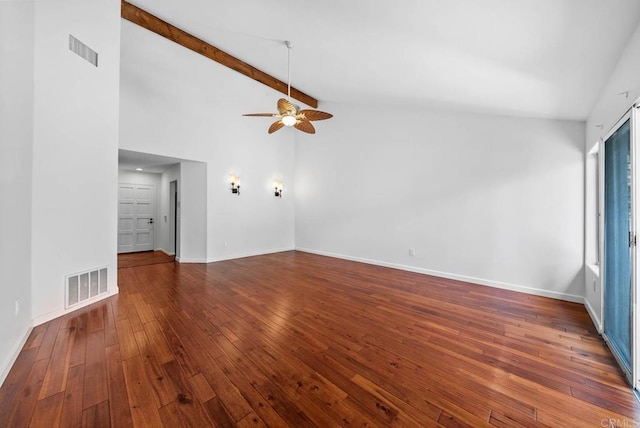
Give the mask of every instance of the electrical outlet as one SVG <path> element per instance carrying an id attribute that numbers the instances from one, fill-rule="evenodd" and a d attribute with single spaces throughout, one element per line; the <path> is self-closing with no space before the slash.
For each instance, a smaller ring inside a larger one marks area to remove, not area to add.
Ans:
<path id="1" fill-rule="evenodd" d="M 409 248 L 408 252 L 409 256 L 415 256 L 415 250 L 413 248 Z"/>
<path id="2" fill-rule="evenodd" d="M 228 246 L 227 241 L 224 241 L 223 244 L 225 248 Z"/>
<path id="3" fill-rule="evenodd" d="M 18 316 L 20 308 L 20 301 L 21 300 L 17 299 L 15 301 L 15 316 Z"/>

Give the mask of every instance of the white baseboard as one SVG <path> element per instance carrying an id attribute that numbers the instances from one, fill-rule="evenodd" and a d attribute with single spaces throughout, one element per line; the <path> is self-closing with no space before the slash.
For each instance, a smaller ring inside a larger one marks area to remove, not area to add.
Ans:
<path id="1" fill-rule="evenodd" d="M 597 313 L 592 307 L 589 301 L 585 298 L 584 300 L 584 304 L 586 309 L 592 320 L 592 321 L 597 329 L 598 333 L 601 334 L 603 333 L 602 323 L 600 319 L 597 315 Z"/>
<path id="2" fill-rule="evenodd" d="M 222 257 L 207 258 L 207 263 L 216 262 L 235 259 L 249 257 L 264 255 L 296 250 L 294 247 L 285 247 L 287 248 L 282 248 L 266 250 L 254 252 L 240 253 Z"/>
<path id="3" fill-rule="evenodd" d="M 34 318 L 33 323 L 34 327 L 74 311 L 93 304 L 105 299 L 113 296 L 118 294 L 119 290 L 117 286 L 113 288 L 106 293 L 95 297 L 95 298 L 85 301 L 69 309 L 59 308 L 40 315 Z"/>
<path id="4" fill-rule="evenodd" d="M 203 258 L 190 258 L 180 257 L 176 257 L 175 260 L 180 263 L 207 263 L 208 261 L 207 259 Z"/>
<path id="5" fill-rule="evenodd" d="M 154 251 L 160 251 L 164 253 L 169 256 L 175 256 L 175 253 L 170 253 L 164 249 L 163 248 L 159 248 Z"/>
<path id="6" fill-rule="evenodd" d="M 0 367 L 0 386 L 2 386 L 19 355 L 34 327 L 30 326 L 24 332 L 20 340 L 15 343 L 7 357 Z"/>
<path id="7" fill-rule="evenodd" d="M 496 281 L 445 272 L 438 271 L 410 266 L 400 264 L 362 258 L 305 248 L 296 248 L 297 251 L 305 252 L 369 264 L 386 267 L 428 275 L 467 282 L 482 285 L 529 294 L 546 297 L 578 303 L 584 303 L 584 298 L 580 296 L 552 291 Z"/>

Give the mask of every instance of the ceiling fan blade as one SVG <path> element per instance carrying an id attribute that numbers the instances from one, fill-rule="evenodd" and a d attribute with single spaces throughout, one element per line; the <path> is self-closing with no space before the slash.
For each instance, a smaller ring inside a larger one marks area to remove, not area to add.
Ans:
<path id="1" fill-rule="evenodd" d="M 285 126 L 282 120 L 278 120 L 271 125 L 268 131 L 269 134 L 271 134 L 279 130 L 280 129 Z"/>
<path id="2" fill-rule="evenodd" d="M 303 113 L 307 120 L 313 121 L 324 120 L 332 118 L 333 116 L 332 114 L 321 111 L 305 109 L 306 110 L 300 110 L 298 113 L 299 115 Z"/>
<path id="3" fill-rule="evenodd" d="M 288 115 L 286 114 L 295 115 L 297 111 L 297 110 L 295 105 L 286 99 L 282 98 L 280 98 L 277 103 L 278 110 L 281 116 L 282 115 Z"/>
<path id="4" fill-rule="evenodd" d="M 279 115 L 275 113 L 254 113 L 252 114 L 243 114 L 243 116 L 262 117 L 279 117 Z"/>
<path id="5" fill-rule="evenodd" d="M 302 120 L 297 122 L 294 126 L 297 129 L 303 132 L 311 134 L 315 134 L 315 132 L 316 132 L 314 127 L 309 121 L 305 120 Z"/>

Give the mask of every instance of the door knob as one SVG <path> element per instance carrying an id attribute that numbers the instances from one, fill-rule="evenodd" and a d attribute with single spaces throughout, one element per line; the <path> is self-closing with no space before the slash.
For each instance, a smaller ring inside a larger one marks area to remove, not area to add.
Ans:
<path id="1" fill-rule="evenodd" d="M 153 224 L 154 222 L 153 218 L 150 218 L 149 220 L 149 224 Z"/>

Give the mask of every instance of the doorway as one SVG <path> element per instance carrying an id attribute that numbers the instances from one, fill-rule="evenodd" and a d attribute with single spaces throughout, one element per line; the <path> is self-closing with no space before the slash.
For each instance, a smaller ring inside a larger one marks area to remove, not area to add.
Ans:
<path id="1" fill-rule="evenodd" d="M 180 216 L 179 214 L 178 181 L 174 180 L 169 183 L 169 252 L 179 259 L 179 229 L 179 220 Z"/>
<path id="2" fill-rule="evenodd" d="M 153 222 L 155 236 L 154 249 L 160 250 L 170 255 L 174 255 L 179 262 L 207 262 L 207 256 L 207 163 L 119 149 L 118 155 L 119 165 L 119 183 L 133 183 L 154 184 L 156 191 L 156 210 Z M 151 174 L 158 175 L 157 179 L 147 181 L 141 176 Z M 120 245 L 117 250 L 120 254 Z"/>
<path id="3" fill-rule="evenodd" d="M 632 111 L 630 110 L 607 135 L 604 140 L 603 178 L 604 184 L 604 210 L 603 309 L 603 336 L 631 385 L 635 387 L 634 376 L 634 337 L 635 333 L 633 305 L 635 294 L 635 250 L 636 246 L 634 204 L 635 206 L 634 187 L 634 145 L 632 139 Z"/>

